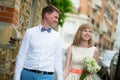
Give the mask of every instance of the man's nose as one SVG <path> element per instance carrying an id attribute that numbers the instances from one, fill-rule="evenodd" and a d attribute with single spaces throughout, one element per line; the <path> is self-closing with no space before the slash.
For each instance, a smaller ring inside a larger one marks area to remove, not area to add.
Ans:
<path id="1" fill-rule="evenodd" d="M 58 19 L 56 19 L 57 24 L 58 23 Z"/>

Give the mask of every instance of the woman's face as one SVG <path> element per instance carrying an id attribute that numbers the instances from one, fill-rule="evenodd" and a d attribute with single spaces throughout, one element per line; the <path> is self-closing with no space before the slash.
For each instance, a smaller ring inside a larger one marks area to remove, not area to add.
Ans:
<path id="1" fill-rule="evenodd" d="M 88 28 L 84 29 L 83 29 L 81 33 L 82 33 L 81 36 L 82 40 L 87 41 L 92 37 L 92 29 Z"/>

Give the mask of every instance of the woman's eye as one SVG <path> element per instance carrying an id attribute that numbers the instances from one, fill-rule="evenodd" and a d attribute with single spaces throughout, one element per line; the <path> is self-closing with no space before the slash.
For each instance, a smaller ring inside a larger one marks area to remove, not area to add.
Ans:
<path id="1" fill-rule="evenodd" d="M 84 32 L 87 32 L 87 30 L 84 30 Z"/>
<path id="2" fill-rule="evenodd" d="M 88 31 L 91 33 L 92 33 L 92 31 Z"/>

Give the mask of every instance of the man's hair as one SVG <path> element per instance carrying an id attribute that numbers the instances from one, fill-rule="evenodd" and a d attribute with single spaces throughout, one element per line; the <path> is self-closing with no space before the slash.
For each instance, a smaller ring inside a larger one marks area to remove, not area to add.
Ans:
<path id="1" fill-rule="evenodd" d="M 45 7 L 42 9 L 42 19 L 44 19 L 45 14 L 48 13 L 50 14 L 54 12 L 55 11 L 59 13 L 60 15 L 60 13 L 59 9 L 52 5 L 49 5 Z"/>

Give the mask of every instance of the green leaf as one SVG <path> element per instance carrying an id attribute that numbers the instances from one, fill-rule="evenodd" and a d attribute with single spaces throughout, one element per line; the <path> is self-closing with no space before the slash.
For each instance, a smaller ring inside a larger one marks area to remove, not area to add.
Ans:
<path id="1" fill-rule="evenodd" d="M 84 72 L 81 74 L 81 75 L 79 80 L 84 80 L 84 79 L 86 76 Z"/>

